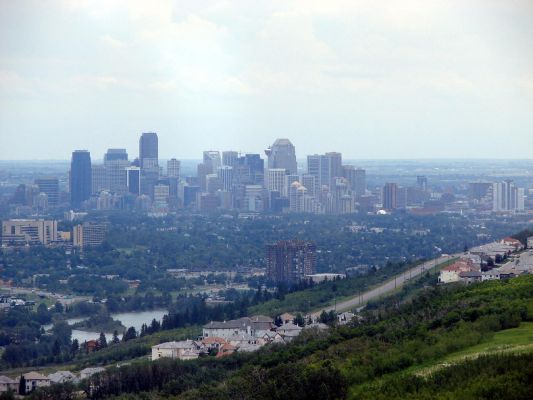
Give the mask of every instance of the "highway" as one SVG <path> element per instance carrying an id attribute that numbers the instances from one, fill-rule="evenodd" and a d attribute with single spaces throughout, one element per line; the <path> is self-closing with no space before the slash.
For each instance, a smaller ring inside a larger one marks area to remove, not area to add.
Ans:
<path id="1" fill-rule="evenodd" d="M 377 298 L 403 286 L 405 282 L 407 282 L 411 279 L 437 266 L 457 257 L 457 255 L 446 255 L 426 262 L 410 269 L 378 286 L 373 289 L 363 293 L 358 294 L 347 300 L 340 302 L 335 305 L 326 307 L 316 311 L 310 315 L 314 318 L 318 318 L 323 311 L 335 311 L 339 312 L 343 311 L 352 310 L 360 307 L 364 305 L 369 301 Z"/>

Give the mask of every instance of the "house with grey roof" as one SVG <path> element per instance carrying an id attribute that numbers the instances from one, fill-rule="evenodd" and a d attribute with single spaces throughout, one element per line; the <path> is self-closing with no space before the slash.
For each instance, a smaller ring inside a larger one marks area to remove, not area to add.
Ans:
<path id="1" fill-rule="evenodd" d="M 230 341 L 232 337 L 240 335 L 246 335 L 258 338 L 263 338 L 264 334 L 275 329 L 275 326 L 271 318 L 263 316 L 255 316 L 251 317 L 245 317 L 233 320 L 225 321 L 213 321 L 203 326 L 203 338 L 214 337 L 219 337 Z"/>
<path id="2" fill-rule="evenodd" d="M 105 371 L 105 368 L 101 367 L 94 367 L 92 368 L 86 368 L 81 371 L 80 372 L 80 379 L 85 379 L 89 378 L 94 375 L 98 373 L 101 373 Z"/>
<path id="3" fill-rule="evenodd" d="M 4 393 L 10 391 L 10 390 L 15 392 L 18 388 L 18 381 L 12 379 L 6 376 L 2 375 L 0 375 L 0 393 Z"/>
<path id="4" fill-rule="evenodd" d="M 79 379 L 76 375 L 69 371 L 58 371 L 49 375 L 48 376 L 48 377 L 53 384 L 59 384 L 69 382 L 76 383 L 80 380 Z"/>
<path id="5" fill-rule="evenodd" d="M 177 341 L 162 343 L 152 347 L 152 362 L 161 358 L 168 358 L 184 360 L 189 360 L 198 358 L 203 351 L 207 351 L 205 346 L 202 343 L 191 340 Z"/>
<path id="6" fill-rule="evenodd" d="M 23 378 L 25 382 L 25 392 L 20 394 L 27 394 L 32 392 L 38 388 L 50 386 L 50 379 L 47 377 L 36 372 L 29 372 L 21 376 L 21 380 Z"/>

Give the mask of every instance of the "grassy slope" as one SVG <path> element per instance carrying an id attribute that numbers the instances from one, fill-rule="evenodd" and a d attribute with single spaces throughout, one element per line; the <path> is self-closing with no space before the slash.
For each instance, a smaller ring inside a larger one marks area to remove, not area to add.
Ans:
<path id="1" fill-rule="evenodd" d="M 421 376 L 425 376 L 445 367 L 450 367 L 458 363 L 463 362 L 468 359 L 473 359 L 481 356 L 498 354 L 503 353 L 533 353 L 533 322 L 523 322 L 519 327 L 496 332 L 493 337 L 486 341 L 450 354 L 446 356 L 442 359 L 425 366 L 420 366 L 409 371 Z"/>

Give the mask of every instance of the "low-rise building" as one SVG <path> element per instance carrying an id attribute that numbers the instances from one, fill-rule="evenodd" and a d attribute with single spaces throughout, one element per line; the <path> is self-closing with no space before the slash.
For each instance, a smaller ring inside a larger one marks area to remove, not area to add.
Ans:
<path id="1" fill-rule="evenodd" d="M 7 220 L 2 222 L 2 231 L 1 240 L 2 246 L 23 245 L 33 245 L 37 244 L 48 245 L 56 241 L 58 237 L 57 228 L 57 221 L 53 220 L 41 220 L 19 219 L 14 219 L 12 220 Z"/>
<path id="2" fill-rule="evenodd" d="M 286 343 L 290 342 L 295 338 L 299 336 L 303 328 L 293 323 L 286 323 L 288 324 L 284 324 L 276 329 L 276 332 L 280 334 Z"/>
<path id="3" fill-rule="evenodd" d="M 527 248 L 529 249 L 533 249 L 533 236 L 527 238 Z"/>
<path id="4" fill-rule="evenodd" d="M 439 282 L 444 284 L 449 283 L 456 282 L 460 281 L 460 274 L 464 272 L 480 271 L 480 267 L 475 265 L 469 260 L 459 260 L 454 263 L 448 266 L 441 269 L 439 277 Z"/>
<path id="5" fill-rule="evenodd" d="M 505 245 L 514 247 L 515 249 L 515 251 L 522 249 L 524 247 L 522 243 L 518 240 L 510 237 L 507 237 L 503 239 L 499 242 Z"/>
<path id="6" fill-rule="evenodd" d="M 49 375 L 48 376 L 48 377 L 53 384 L 59 384 L 69 382 L 76 383 L 80 380 L 79 379 L 76 375 L 69 371 L 58 371 Z"/>
<path id="7" fill-rule="evenodd" d="M 213 321 L 203 327 L 203 338 L 214 337 L 219 337 L 228 340 L 237 335 L 241 335 L 245 334 L 256 338 L 260 338 L 267 332 L 274 330 L 275 326 L 271 318 L 264 316 L 256 316 L 252 317 L 246 317 L 234 320 L 226 321 Z"/>
<path id="8" fill-rule="evenodd" d="M 105 368 L 101 367 L 94 367 L 92 368 L 86 368 L 81 371 L 80 372 L 80 379 L 86 379 L 96 374 L 101 373 L 105 371 Z"/>
<path id="9" fill-rule="evenodd" d="M 6 376 L 0 375 L 0 393 L 4 393 L 10 391 L 16 392 L 18 388 L 18 382 Z"/>
<path id="10" fill-rule="evenodd" d="M 479 271 L 465 271 L 459 273 L 459 279 L 460 281 L 468 284 L 472 283 L 481 282 L 482 280 L 482 273 Z"/>
<path id="11" fill-rule="evenodd" d="M 24 388 L 25 392 L 19 394 L 27 394 L 32 392 L 38 388 L 50 386 L 50 379 L 47 377 L 36 372 L 29 372 L 21 376 L 21 380 L 25 381 Z"/>
<path id="12" fill-rule="evenodd" d="M 355 317 L 355 314 L 354 314 L 350 312 L 344 312 L 337 315 L 339 325 L 346 325 L 350 323 Z"/>
<path id="13" fill-rule="evenodd" d="M 200 353 L 205 350 L 205 346 L 198 342 L 191 340 L 187 340 L 183 341 L 162 343 L 152 347 L 152 362 L 161 358 L 167 358 L 185 360 L 195 359 L 199 357 Z"/>
<path id="14" fill-rule="evenodd" d="M 500 280 L 500 271 L 497 269 L 490 269 L 492 270 L 484 271 L 482 273 L 482 281 L 493 280 Z"/>

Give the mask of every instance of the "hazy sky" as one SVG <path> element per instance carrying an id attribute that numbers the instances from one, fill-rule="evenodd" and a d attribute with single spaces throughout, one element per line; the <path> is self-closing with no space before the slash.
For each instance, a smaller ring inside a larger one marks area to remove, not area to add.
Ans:
<path id="1" fill-rule="evenodd" d="M 138 154 L 138 137 L 142 131 L 156 131 L 159 136 L 161 157 L 200 158 L 203 150 L 210 149 L 260 152 L 278 137 L 289 137 L 297 147 L 298 158 L 314 152 L 342 151 L 346 158 L 471 158 L 510 157 L 533 158 L 533 4 L 531 0 L 361 1 L 357 0 L 205 1 L 105 0 L 53 1 L 0 0 L 0 159 L 68 159 L 73 149 L 84 148 L 100 159 L 107 147 L 126 147 L 133 158 Z"/>

